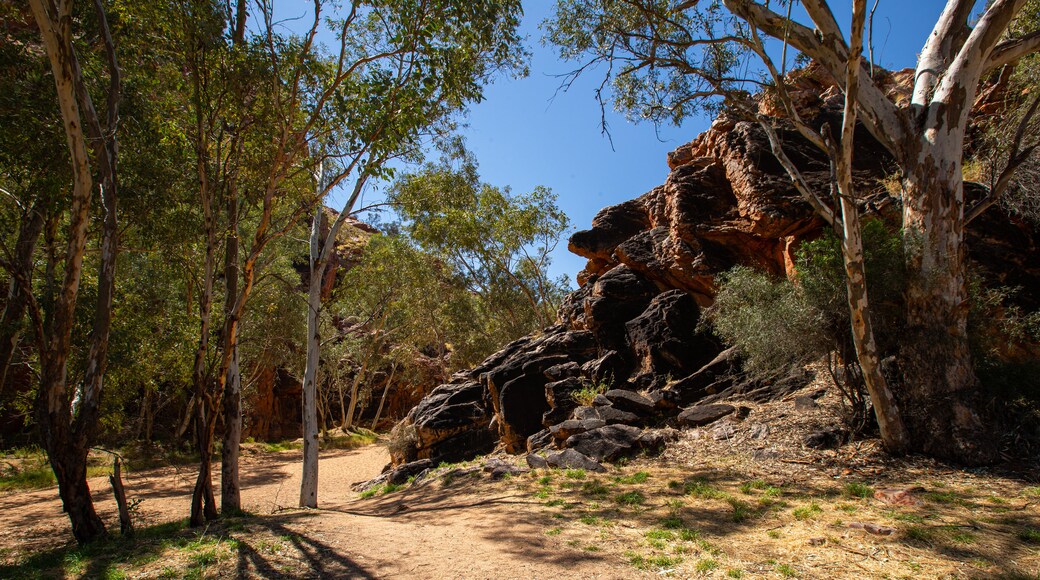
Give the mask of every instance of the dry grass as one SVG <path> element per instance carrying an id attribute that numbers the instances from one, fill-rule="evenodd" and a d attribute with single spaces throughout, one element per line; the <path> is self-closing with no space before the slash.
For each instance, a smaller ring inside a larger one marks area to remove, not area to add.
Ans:
<path id="1" fill-rule="evenodd" d="M 744 403 L 753 409 L 745 420 L 733 423 L 735 434 L 729 440 L 716 440 L 708 430 L 687 432 L 659 458 L 643 458 L 606 474 L 589 474 L 581 486 L 572 485 L 559 471 L 537 471 L 515 484 L 539 499 L 561 549 L 589 551 L 612 556 L 632 570 L 679 577 L 920 578 L 1039 578 L 1040 570 L 1040 490 L 1027 474 L 1001 474 L 980 470 L 963 470 L 922 458 L 892 459 L 882 453 L 874 440 L 854 443 L 837 450 L 820 451 L 805 448 L 800 442 L 806 433 L 834 423 L 834 395 L 826 394 L 816 409 L 797 411 L 789 400 L 762 405 Z M 771 431 L 762 439 L 751 438 L 751 425 L 767 423 Z M 616 499 L 637 494 L 645 499 L 636 506 Z"/>

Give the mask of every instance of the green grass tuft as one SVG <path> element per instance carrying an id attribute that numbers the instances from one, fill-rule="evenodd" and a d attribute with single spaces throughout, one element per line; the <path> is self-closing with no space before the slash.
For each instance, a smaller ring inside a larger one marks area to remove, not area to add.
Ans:
<path id="1" fill-rule="evenodd" d="M 640 471 L 636 473 L 628 476 L 620 476 L 614 478 L 617 483 L 629 485 L 646 483 L 645 482 L 649 479 L 650 475 L 647 471 Z"/>
<path id="2" fill-rule="evenodd" d="M 809 505 L 794 509 L 793 514 L 797 520 L 805 520 L 812 519 L 823 511 L 817 502 L 811 501 Z"/>
<path id="3" fill-rule="evenodd" d="M 615 501 L 620 504 L 630 506 L 642 505 L 646 503 L 646 499 L 645 495 L 638 491 L 630 491 L 618 495 L 615 497 Z"/>
<path id="4" fill-rule="evenodd" d="M 859 482 L 847 482 L 842 489 L 842 493 L 845 497 L 852 498 L 869 498 L 874 496 L 874 489 L 869 485 Z"/>

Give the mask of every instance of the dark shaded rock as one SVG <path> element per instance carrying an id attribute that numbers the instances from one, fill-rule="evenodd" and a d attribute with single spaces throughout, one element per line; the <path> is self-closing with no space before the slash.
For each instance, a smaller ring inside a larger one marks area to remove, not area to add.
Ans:
<path id="1" fill-rule="evenodd" d="M 475 428 L 468 430 L 462 431 L 438 443 L 427 450 L 428 458 L 436 464 L 443 462 L 452 463 L 468 460 L 479 455 L 486 454 L 494 449 L 498 441 L 497 433 L 493 429 Z"/>
<path id="2" fill-rule="evenodd" d="M 548 453 L 545 458 L 548 466 L 564 469 L 583 469 L 587 471 L 600 472 L 605 472 L 606 470 L 601 464 L 587 456 L 573 449 L 564 449 L 564 450 Z"/>
<path id="3" fill-rule="evenodd" d="M 574 399 L 574 393 L 587 386 L 582 380 L 576 377 L 570 377 L 562 380 L 545 384 L 545 397 L 548 403 L 552 408 L 542 416 L 542 424 L 546 426 L 553 425 L 569 418 L 573 409 L 579 405 Z"/>
<path id="4" fill-rule="evenodd" d="M 551 381 L 558 381 L 564 379 L 578 376 L 582 371 L 582 366 L 572 360 L 567 362 L 551 366 L 544 371 L 545 377 Z"/>
<path id="5" fill-rule="evenodd" d="M 597 394 L 594 398 L 592 402 L 593 406 L 607 406 L 611 405 L 611 401 L 606 397 L 602 394 Z"/>
<path id="6" fill-rule="evenodd" d="M 606 392 L 604 395 L 610 401 L 612 406 L 623 411 L 634 413 L 645 416 L 654 414 L 656 408 L 654 403 L 649 399 L 635 392 L 621 389 L 613 389 Z"/>
<path id="7" fill-rule="evenodd" d="M 626 324 L 627 341 L 637 358 L 639 367 L 638 374 L 633 380 L 638 387 L 662 387 L 668 376 L 682 376 L 699 369 L 712 360 L 722 350 L 716 340 L 695 331 L 699 317 L 699 308 L 691 295 L 681 290 L 671 290 L 656 296 L 640 315 Z"/>
<path id="8" fill-rule="evenodd" d="M 680 435 L 678 430 L 673 429 L 662 429 L 658 430 L 646 431 L 640 435 L 638 443 L 641 451 L 654 454 L 659 453 L 664 449 L 668 442 L 672 442 L 678 439 Z"/>
<path id="9" fill-rule="evenodd" d="M 602 356 L 591 361 L 586 362 L 581 368 L 581 372 L 595 383 L 611 385 L 624 377 L 626 377 L 631 369 L 631 362 L 626 359 L 615 350 L 609 350 Z"/>
<path id="10" fill-rule="evenodd" d="M 546 459 L 540 455 L 533 453 L 528 453 L 526 457 L 526 461 L 529 467 L 533 469 L 543 469 L 549 467 L 549 465 Z"/>
<path id="11" fill-rule="evenodd" d="M 677 412 L 681 402 L 678 396 L 674 391 L 664 390 L 650 391 L 645 397 L 654 404 L 655 409 L 660 412 L 669 412 L 673 411 Z"/>
<path id="12" fill-rule="evenodd" d="M 826 428 L 822 429 L 806 436 L 803 441 L 806 446 L 815 449 L 830 449 L 839 447 L 845 440 L 848 434 L 846 430 L 836 426 Z"/>
<path id="13" fill-rule="evenodd" d="M 621 457 L 633 455 L 641 449 L 640 443 L 641 429 L 625 425 L 610 425 L 572 436 L 566 442 L 566 447 L 573 449 L 597 461 L 613 461 Z"/>
<path id="14" fill-rule="evenodd" d="M 731 347 L 721 352 L 710 361 L 690 375 L 673 383 L 661 391 L 671 393 L 680 406 L 693 403 L 708 395 L 717 393 L 733 385 L 740 370 L 739 350 L 735 347 Z"/>
<path id="15" fill-rule="evenodd" d="M 570 331 L 560 324 L 547 330 L 545 334 L 530 341 L 481 376 L 482 381 L 485 385 L 498 423 L 499 436 L 507 451 L 516 453 L 524 450 L 526 438 L 544 428 L 543 417 L 551 408 L 545 392 L 546 379 L 545 372 L 548 368 L 574 360 L 585 361 L 595 356 L 597 350 L 596 341 L 591 333 L 583 331 Z M 570 409 L 563 409 L 559 414 L 559 419 L 565 419 Z"/>
<path id="16" fill-rule="evenodd" d="M 657 286 L 627 266 L 622 265 L 613 268 L 595 282 L 590 296 L 585 301 L 585 325 L 594 335 L 598 343 L 605 349 L 615 350 L 619 352 L 628 350 L 625 332 L 625 323 L 642 313 L 659 290 Z"/>
<path id="17" fill-rule="evenodd" d="M 528 437 L 526 444 L 526 449 L 529 453 L 539 449 L 545 448 L 551 444 L 553 440 L 550 432 L 548 429 L 544 429 Z"/>
<path id="18" fill-rule="evenodd" d="M 354 486 L 354 489 L 358 491 L 365 491 L 385 484 L 400 485 L 406 483 L 409 478 L 415 477 L 435 466 L 432 461 L 428 459 L 422 459 L 416 461 L 405 463 L 389 470 L 385 470 L 382 474 L 370 480 Z"/>
<path id="19" fill-rule="evenodd" d="M 649 219 L 643 206 L 637 199 L 602 209 L 592 220 L 591 229 L 574 233 L 569 239 L 568 248 L 571 252 L 590 259 L 597 258 L 610 260 L 616 246 L 649 226 Z"/>
<path id="20" fill-rule="evenodd" d="M 598 418 L 591 418 L 582 420 L 574 419 L 567 420 L 559 424 L 551 426 L 549 430 L 553 438 L 558 441 L 563 441 L 574 435 L 605 426 L 607 422 Z"/>
<path id="21" fill-rule="evenodd" d="M 676 420 L 679 425 L 690 427 L 696 427 L 706 425 L 714 422 L 736 411 L 734 406 L 726 404 L 715 404 L 711 405 L 699 405 L 690 407 L 684 410 L 677 416 Z"/>
<path id="22" fill-rule="evenodd" d="M 635 414 L 617 409 L 612 406 L 607 405 L 605 406 L 593 406 L 589 407 L 585 406 L 576 408 L 573 413 L 573 417 L 578 420 L 591 419 L 598 419 L 604 421 L 607 425 L 616 424 L 638 425 L 642 422 L 642 418 Z"/>
<path id="23" fill-rule="evenodd" d="M 392 438 L 401 444 L 391 446 L 391 459 L 396 464 L 408 463 L 420 459 L 434 459 L 472 456 L 491 450 L 498 435 L 489 428 L 491 415 L 484 402 L 485 390 L 480 384 L 472 381 L 466 381 L 461 383 L 440 385 L 409 412 L 404 421 L 394 428 Z"/>

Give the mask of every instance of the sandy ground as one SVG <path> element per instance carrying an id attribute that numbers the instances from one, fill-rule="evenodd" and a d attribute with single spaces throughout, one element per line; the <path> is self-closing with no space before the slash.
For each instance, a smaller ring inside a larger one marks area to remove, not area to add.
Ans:
<path id="1" fill-rule="evenodd" d="M 320 462 L 319 511 L 295 510 L 300 480 L 299 451 L 244 456 L 242 464 L 243 509 L 262 518 L 247 519 L 254 537 L 271 536 L 292 544 L 292 554 L 278 553 L 262 541 L 238 543 L 238 562 L 220 566 L 220 577 L 491 578 L 631 578 L 634 570 L 619 569 L 616 559 L 559 549 L 545 534 L 546 520 L 541 510 L 531 509 L 538 501 L 503 485 L 486 489 L 418 488 L 362 500 L 350 486 L 378 475 L 388 460 L 387 450 L 378 444 L 353 450 L 324 452 Z M 9 553 L 37 552 L 69 544 L 68 522 L 61 510 L 56 488 L 0 495 L 0 545 Z M 195 474 L 191 465 L 127 474 L 127 496 L 141 501 L 137 509 L 140 525 L 145 526 L 186 518 Z M 99 513 L 110 527 L 118 527 L 114 504 L 106 478 L 95 478 L 90 481 Z"/>

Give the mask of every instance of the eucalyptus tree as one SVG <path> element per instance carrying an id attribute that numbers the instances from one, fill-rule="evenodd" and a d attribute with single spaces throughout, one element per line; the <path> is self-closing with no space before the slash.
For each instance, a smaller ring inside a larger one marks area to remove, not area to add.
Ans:
<path id="1" fill-rule="evenodd" d="M 863 56 L 866 0 L 853 0 L 851 34 L 846 36 L 826 0 L 801 0 L 802 17 L 792 17 L 794 2 L 769 3 L 750 0 L 687 0 L 674 3 L 662 0 L 558 0 L 555 18 L 547 24 L 548 36 L 564 57 L 582 60 L 581 72 L 598 63 L 606 63 L 604 86 L 612 81 L 616 104 L 633 117 L 678 123 L 699 110 L 725 107 L 758 122 L 772 142 L 773 151 L 804 198 L 841 235 L 845 255 L 849 304 L 858 357 L 865 371 L 886 447 L 896 453 L 913 450 L 972 463 L 994 460 L 995 447 L 972 362 L 967 332 L 968 308 L 963 241 L 965 227 L 1002 196 L 1011 175 L 1033 152 L 1026 114 L 1001 171 L 983 199 L 973 203 L 965 197 L 962 170 L 966 130 L 979 85 L 991 75 L 1040 49 L 1040 30 L 1013 27 L 1027 0 L 993 0 L 974 18 L 975 0 L 947 0 L 920 52 L 910 100 L 895 102 L 880 89 L 871 64 Z M 891 153 L 899 169 L 908 288 L 905 294 L 906 329 L 900 350 L 900 389 L 896 398 L 879 373 L 872 336 L 851 170 L 851 130 L 858 121 Z M 812 60 L 831 76 L 846 96 L 840 137 L 805 124 L 787 94 L 784 70 L 789 52 Z M 835 171 L 829 191 L 814 191 L 788 159 L 772 125 L 778 120 L 758 116 L 744 89 L 765 84 L 781 101 L 784 121 L 831 159 Z M 780 54 L 780 67 L 771 58 Z"/>
<path id="2" fill-rule="evenodd" d="M 491 337 L 493 344 L 501 344 L 554 323 L 556 310 L 569 288 L 566 280 L 549 275 L 550 256 L 569 227 L 569 218 L 557 207 L 555 194 L 546 187 L 537 187 L 529 193 L 519 194 L 481 182 L 474 159 L 464 152 L 456 151 L 437 164 L 428 164 L 420 171 L 402 176 L 391 189 L 390 200 L 405 221 L 405 229 L 420 247 L 448 262 L 464 277 L 472 292 L 479 296 L 489 324 L 497 326 Z"/>
<path id="3" fill-rule="evenodd" d="M 17 308 L 27 312 L 39 362 L 36 418 L 45 449 L 58 482 L 59 492 L 76 540 L 84 544 L 107 534 L 94 508 L 86 478 L 87 456 L 97 428 L 111 326 L 117 247 L 117 132 L 121 91 L 121 75 L 104 5 L 98 0 L 90 7 L 97 25 L 96 35 L 103 49 L 108 78 L 104 114 L 97 111 L 85 77 L 80 30 L 74 31 L 74 3 L 70 0 L 34 0 L 28 4 L 40 38 L 33 46 L 42 47 L 50 66 L 56 101 L 71 171 L 65 175 L 71 182 L 71 192 L 49 199 L 50 207 L 42 203 L 24 206 L 16 249 L 5 257 L 4 264 L 19 295 L 5 309 L 5 319 L 14 310 L 11 322 L 18 318 Z M 89 233 L 95 188 L 101 201 L 100 252 L 92 327 L 81 376 L 70 382 L 69 367 Z M 46 224 L 52 253 L 42 285 L 35 285 L 31 278 L 35 239 Z M 58 229 L 65 225 L 65 252 L 57 251 Z M 36 200 L 46 200 L 46 193 Z"/>
<path id="4" fill-rule="evenodd" d="M 323 121 L 310 127 L 317 200 L 342 185 L 349 192 L 347 201 L 324 233 L 321 227 L 323 208 L 315 207 L 310 240 L 307 324 L 307 354 L 303 392 L 304 449 L 300 507 L 317 507 L 318 445 L 316 386 L 320 344 L 321 284 L 339 232 L 370 180 L 390 176 L 389 160 L 416 157 L 425 138 L 450 129 L 454 119 L 469 103 L 481 100 L 484 86 L 498 71 L 521 71 L 524 56 L 517 30 L 522 12 L 519 0 L 436 1 L 382 0 L 370 2 L 351 2 L 333 22 L 339 46 L 330 77 L 339 81 L 317 100 Z"/>

